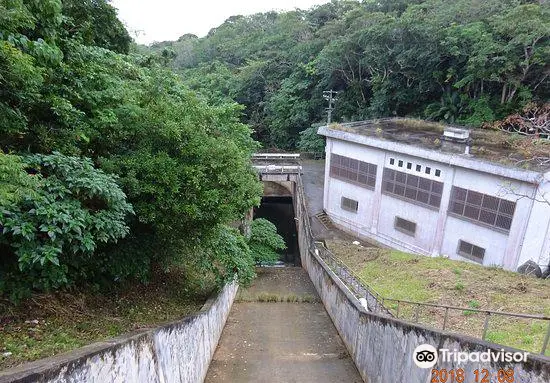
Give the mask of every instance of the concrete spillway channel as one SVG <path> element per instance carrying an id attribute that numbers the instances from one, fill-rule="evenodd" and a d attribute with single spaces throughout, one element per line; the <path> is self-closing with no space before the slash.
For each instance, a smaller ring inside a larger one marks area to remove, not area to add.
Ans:
<path id="1" fill-rule="evenodd" d="M 205 381 L 210 383 L 219 382 L 350 382 L 363 382 L 356 368 L 317 294 L 305 270 L 299 267 L 259 269 L 258 277 L 249 289 L 241 289 L 233 306 L 212 361 Z M 278 300 L 284 302 L 272 302 Z"/>
<path id="2" fill-rule="evenodd" d="M 287 248 L 281 255 L 281 261 L 296 267 L 258 268 L 258 276 L 249 288 L 239 290 L 212 361 L 205 381 L 210 383 L 219 382 L 351 382 L 363 382 L 340 337 L 325 309 L 306 271 L 300 267 L 300 254 L 298 246 L 291 185 L 267 182 L 265 188 L 261 206 L 254 211 L 254 218 L 267 218 L 277 226 L 278 232 L 284 237 Z"/>

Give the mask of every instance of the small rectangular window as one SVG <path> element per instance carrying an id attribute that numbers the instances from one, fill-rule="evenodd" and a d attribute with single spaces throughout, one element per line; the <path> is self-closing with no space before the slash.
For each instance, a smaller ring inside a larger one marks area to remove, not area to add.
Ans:
<path id="1" fill-rule="evenodd" d="M 341 208 L 344 210 L 355 213 L 358 211 L 358 201 L 344 197 L 342 197 L 341 200 Z"/>
<path id="2" fill-rule="evenodd" d="M 485 253 L 485 249 L 467 242 L 459 239 L 457 254 L 461 256 L 471 260 L 479 263 L 483 263 Z"/>
<path id="3" fill-rule="evenodd" d="M 421 172 L 421 165 L 417 164 L 416 166 L 416 170 L 417 172 Z"/>
<path id="4" fill-rule="evenodd" d="M 416 231 L 416 223 L 411 221 L 406 220 L 400 217 L 395 216 L 395 219 L 394 224 L 394 228 L 398 231 L 402 232 L 408 235 L 414 236 Z"/>
<path id="5" fill-rule="evenodd" d="M 394 165 L 395 163 L 395 159 L 394 158 L 390 158 L 390 162 L 389 160 L 390 165 Z"/>
<path id="6" fill-rule="evenodd" d="M 428 174 L 432 173 L 431 172 L 431 168 L 430 167 L 426 167 L 425 169 L 425 173 Z"/>
<path id="7" fill-rule="evenodd" d="M 398 163 L 398 167 L 403 167 L 403 160 L 399 160 Z"/>
<path id="8" fill-rule="evenodd" d="M 435 175 L 436 177 L 440 177 L 441 175 L 441 171 L 440 169 L 436 169 L 435 171 Z"/>
<path id="9" fill-rule="evenodd" d="M 410 169 L 408 170 L 412 169 L 412 164 L 413 163 L 409 162 L 407 164 L 407 169 Z"/>

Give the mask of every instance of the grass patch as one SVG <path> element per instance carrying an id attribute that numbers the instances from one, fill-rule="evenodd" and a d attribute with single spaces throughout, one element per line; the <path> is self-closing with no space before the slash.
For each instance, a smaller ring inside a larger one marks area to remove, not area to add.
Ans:
<path id="1" fill-rule="evenodd" d="M 372 250 L 378 253 L 378 257 L 368 257 L 373 260 L 368 263 L 369 267 L 361 268 L 360 273 L 361 277 L 367 281 L 373 286 L 378 293 L 385 297 L 390 297 L 396 299 L 402 299 L 418 301 L 425 301 L 431 297 L 426 289 L 426 281 L 416 276 L 409 273 L 406 268 L 393 268 L 389 270 L 386 267 L 402 263 L 409 264 L 416 262 L 410 259 L 407 254 L 397 251 L 393 251 L 387 252 L 381 248 Z M 400 284 L 394 282 L 397 280 L 403 280 L 407 280 L 407 284 Z M 387 271 L 391 271 L 392 278 L 387 278 Z M 387 261 L 380 261 L 381 257 Z M 351 245 L 358 249 L 356 245 Z M 355 271 L 359 271 L 356 266 Z"/>
<path id="2" fill-rule="evenodd" d="M 475 309 L 478 309 L 480 306 L 479 302 L 476 300 L 472 300 L 468 302 L 468 307 Z M 478 313 L 476 311 L 468 310 L 464 310 L 462 314 L 466 316 L 471 315 Z"/>
<path id="3" fill-rule="evenodd" d="M 262 302 L 279 302 L 279 301 L 284 298 L 277 295 L 278 294 L 264 293 L 260 293 L 257 298 L 257 301 Z"/>
<path id="4" fill-rule="evenodd" d="M 299 294 L 301 295 L 293 294 L 280 294 L 268 292 L 260 292 L 256 294 L 251 294 L 244 290 L 239 290 L 239 293 L 236 299 L 236 302 L 255 302 L 278 303 L 317 303 L 320 301 L 312 295 L 308 294 Z"/>
<path id="5" fill-rule="evenodd" d="M 449 310 L 448 330 L 480 337 L 483 331 L 484 315 L 467 309 L 484 309 L 550 316 L 550 281 L 526 276 L 504 270 L 498 267 L 485 267 L 471 263 L 451 260 L 446 258 L 417 256 L 398 251 L 373 247 L 354 246 L 350 241 L 328 240 L 327 247 L 353 270 L 360 275 L 369 286 L 386 298 L 442 304 L 466 308 L 465 310 Z M 540 353 L 547 325 L 544 321 L 491 316 L 487 338 L 493 342 L 523 349 L 535 353 Z M 445 313 L 444 309 L 423 307 L 418 313 L 420 322 L 426 325 L 441 328 Z M 414 306 L 401 303 L 399 307 L 399 317 L 410 321 L 417 314 Z M 397 309 L 397 303 L 387 301 L 386 306 L 395 313 Z M 550 356 L 550 349 L 545 353 Z"/>
<path id="6" fill-rule="evenodd" d="M 461 281 L 459 281 L 455 283 L 454 289 L 458 291 L 463 291 L 465 287 L 464 283 Z"/>
<path id="7" fill-rule="evenodd" d="M 189 281 L 182 272 L 174 271 L 156 275 L 149 284 L 130 284 L 116 288 L 108 293 L 101 294 L 86 291 L 60 292 L 49 294 L 36 294 L 16 307 L 7 300 L 0 300 L 0 369 L 5 369 L 25 362 L 55 355 L 98 341 L 114 337 L 133 330 L 154 326 L 181 318 L 199 310 L 212 291 L 208 289 L 190 288 Z"/>

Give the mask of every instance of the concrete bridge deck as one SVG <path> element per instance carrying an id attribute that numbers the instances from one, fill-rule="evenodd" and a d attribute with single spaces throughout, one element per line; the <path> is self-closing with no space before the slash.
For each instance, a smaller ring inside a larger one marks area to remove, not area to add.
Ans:
<path id="1" fill-rule="evenodd" d="M 291 382 L 310 383 L 337 382 L 358 383 L 362 381 L 356 368 L 317 294 L 305 270 L 296 267 L 264 268 L 258 270 L 258 277 L 250 288 L 241 290 L 233 306 L 208 372 L 205 382 Z M 282 300 L 285 302 L 264 302 L 270 300 Z"/>

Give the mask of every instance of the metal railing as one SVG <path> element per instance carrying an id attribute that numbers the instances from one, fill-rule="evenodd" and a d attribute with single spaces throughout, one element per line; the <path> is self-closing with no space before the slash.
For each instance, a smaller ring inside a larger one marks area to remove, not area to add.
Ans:
<path id="1" fill-rule="evenodd" d="M 302 167 L 298 165 L 252 165 L 256 170 L 262 173 L 271 174 L 276 174 L 280 173 L 285 174 L 285 173 L 296 174 L 301 174 L 302 170 Z"/>
<path id="2" fill-rule="evenodd" d="M 358 299 L 364 298 L 367 303 L 367 310 L 391 316 L 394 315 L 383 305 L 383 297 L 378 293 L 368 286 L 368 284 L 349 267 L 332 253 L 320 242 L 314 242 L 314 250 L 329 267 Z"/>
<path id="3" fill-rule="evenodd" d="M 535 320 L 547 322 L 546 325 L 546 333 L 544 337 L 540 354 L 545 355 L 550 339 L 550 317 L 543 315 L 534 315 L 530 314 L 514 313 L 483 309 L 478 309 L 470 307 L 462 307 L 430 303 L 411 301 L 400 299 L 386 298 L 382 298 L 382 302 L 396 302 L 395 313 L 396 318 L 400 318 L 400 309 L 402 308 L 402 304 L 407 304 L 414 307 L 414 312 L 412 320 L 413 323 L 420 323 L 420 308 L 425 307 L 443 309 L 444 311 L 443 323 L 440 328 L 446 331 L 448 327 L 449 311 L 459 311 L 465 313 L 477 313 L 484 314 L 484 319 L 482 333 L 480 337 L 484 341 L 487 337 L 488 331 L 490 323 L 490 319 L 499 316 L 510 318 L 518 318 Z"/>
<path id="4" fill-rule="evenodd" d="M 389 316 L 393 316 L 389 310 L 383 306 L 381 295 L 376 292 L 368 286 L 369 285 L 349 267 L 326 248 L 322 242 L 316 242 L 312 233 L 306 199 L 301 176 L 297 177 L 297 190 L 299 200 L 297 216 L 305 218 L 299 221 L 305 225 L 305 230 L 308 246 L 308 250 L 322 259 L 327 265 L 348 288 L 354 295 L 358 299 L 364 298 L 367 302 L 367 307 L 369 311 L 377 312 Z"/>
<path id="5" fill-rule="evenodd" d="M 283 160 L 297 160 L 301 157 L 299 153 L 254 153 L 252 156 L 252 160 L 268 160 L 272 161 Z"/>
<path id="6" fill-rule="evenodd" d="M 419 324 L 421 307 L 444 310 L 443 323 L 440 327 L 443 331 L 448 330 L 449 313 L 454 310 L 463 312 L 484 314 L 484 320 L 482 332 L 479 338 L 486 340 L 491 319 L 499 316 L 509 318 L 520 318 L 546 322 L 546 333 L 544 337 L 540 354 L 545 355 L 550 342 L 550 316 L 506 312 L 473 308 L 412 301 L 383 297 L 373 289 L 358 275 L 320 242 L 315 242 L 312 231 L 301 176 L 297 176 L 297 191 L 300 203 L 297 204 L 297 217 L 304 217 L 300 221 L 304 226 L 308 250 L 318 256 L 336 275 L 358 299 L 366 299 L 368 309 L 374 312 Z M 404 318 L 401 310 L 404 305 L 413 305 L 413 318 L 409 319 Z M 388 302 L 396 303 L 395 308 L 385 307 Z"/>
<path id="7" fill-rule="evenodd" d="M 310 248 L 313 243 L 313 239 L 314 237 L 312 233 L 307 205 L 307 202 L 305 198 L 305 194 L 301 175 L 299 176 L 296 183 L 298 196 L 300 202 L 297 205 L 298 209 L 297 214 L 298 217 L 302 217 L 305 218 L 299 221 L 304 224 L 305 228 L 306 239 Z"/>

